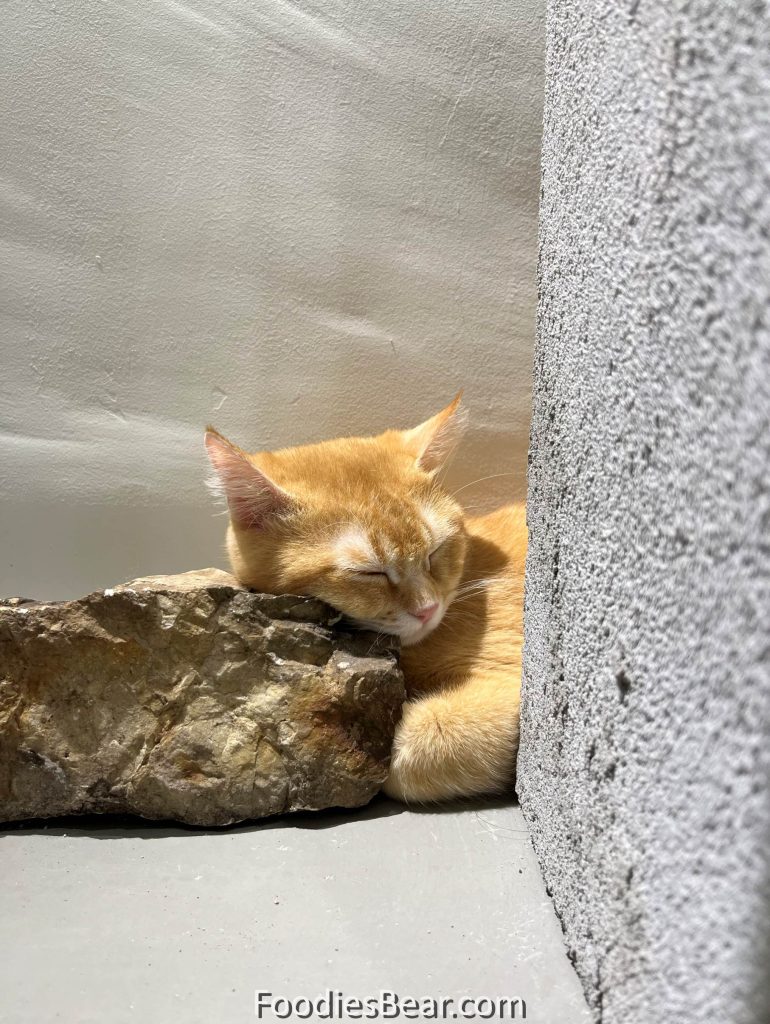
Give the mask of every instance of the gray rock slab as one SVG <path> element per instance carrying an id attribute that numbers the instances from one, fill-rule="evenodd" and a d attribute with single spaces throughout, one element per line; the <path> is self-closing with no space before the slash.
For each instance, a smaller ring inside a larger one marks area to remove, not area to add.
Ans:
<path id="1" fill-rule="evenodd" d="M 0 821 L 71 813 L 122 812 L 201 825 L 220 825 L 294 810 L 362 806 L 376 793 L 387 774 L 393 734 L 405 694 L 395 649 L 372 635 L 340 629 L 338 613 L 314 599 L 253 593 L 220 570 L 206 570 L 169 577 L 147 577 L 73 601 L 46 604 L 9 600 L 0 609 Z"/>

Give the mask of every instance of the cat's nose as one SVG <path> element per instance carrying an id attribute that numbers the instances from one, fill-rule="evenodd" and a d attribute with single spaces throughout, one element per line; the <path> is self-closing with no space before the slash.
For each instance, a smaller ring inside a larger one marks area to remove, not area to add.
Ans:
<path id="1" fill-rule="evenodd" d="M 432 618 L 439 607 L 439 603 L 437 602 L 423 607 L 411 613 L 416 617 L 422 621 L 425 625 Z"/>

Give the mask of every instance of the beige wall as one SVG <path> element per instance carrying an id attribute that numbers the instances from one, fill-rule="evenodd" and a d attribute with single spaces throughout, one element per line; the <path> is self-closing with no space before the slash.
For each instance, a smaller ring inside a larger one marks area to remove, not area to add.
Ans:
<path id="1" fill-rule="evenodd" d="M 41 5 L 12 0 L 1 9 L 3 59 L 0 63 L 3 300 L 0 315 L 3 374 L 0 383 L 0 591 L 57 598 L 134 575 L 222 562 L 220 532 L 203 488 L 202 427 L 208 419 L 246 447 L 277 446 L 410 424 L 433 412 L 464 384 L 474 427 L 455 468 L 455 482 L 509 472 L 463 494 L 473 505 L 523 491 L 533 322 L 542 64 L 542 13 L 540 0 L 278 2 L 106 3 L 88 0 Z"/>

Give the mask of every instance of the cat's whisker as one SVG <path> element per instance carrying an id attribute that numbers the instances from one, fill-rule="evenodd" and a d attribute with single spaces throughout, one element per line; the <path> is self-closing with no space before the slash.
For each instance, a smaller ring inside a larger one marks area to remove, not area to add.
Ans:
<path id="1" fill-rule="evenodd" d="M 450 611 L 456 604 L 459 604 L 489 590 L 495 585 L 504 585 L 508 582 L 504 580 L 500 580 L 495 583 L 490 582 L 488 586 L 476 588 L 461 594 L 454 598 L 449 606 Z"/>
<path id="2" fill-rule="evenodd" d="M 447 631 L 451 633 L 454 636 L 458 635 L 458 630 L 451 625 L 451 618 L 449 623 L 447 623 Z M 451 606 L 447 610 L 442 618 L 442 621 L 439 628 L 443 628 L 449 616 L 449 612 L 451 611 Z"/>
<path id="3" fill-rule="evenodd" d="M 462 588 L 467 585 L 472 584 L 479 582 L 483 582 L 500 578 L 497 574 L 492 576 L 482 577 L 477 577 L 472 579 L 466 580 L 458 585 Z"/>
<path id="4" fill-rule="evenodd" d="M 462 604 L 462 603 L 469 598 L 461 598 L 452 604 L 445 614 L 445 618 L 449 616 L 453 612 L 458 612 L 462 611 L 464 615 L 467 611 L 463 609 L 457 609 L 456 605 Z M 470 597 L 475 595 L 469 595 Z"/>
<path id="5" fill-rule="evenodd" d="M 482 593 L 487 592 L 497 586 L 501 586 L 505 585 L 506 581 L 499 581 L 495 583 L 490 582 L 489 584 L 470 589 L 459 594 L 458 594 L 454 600 L 461 600 Z"/>
<path id="6" fill-rule="evenodd" d="M 478 583 L 486 583 L 487 580 L 494 580 L 494 577 L 476 577 L 476 580 L 467 580 L 463 583 L 459 584 L 457 590 L 460 591 L 464 590 L 468 587 L 471 587 Z"/>
<path id="7" fill-rule="evenodd" d="M 382 638 L 388 634 L 385 633 L 379 630 L 376 635 L 374 640 L 367 652 L 367 658 L 377 645 Z"/>
<path id="8" fill-rule="evenodd" d="M 477 484 L 493 479 L 508 476 L 516 476 L 516 472 L 506 472 L 489 475 L 485 477 L 479 478 L 464 485 L 452 493 L 455 498 L 464 490 Z"/>
<path id="9" fill-rule="evenodd" d="M 485 586 L 487 581 L 480 581 L 472 583 L 464 585 L 460 587 L 455 590 L 455 596 L 463 594 L 471 590 L 476 589 L 481 586 Z"/>
<path id="10" fill-rule="evenodd" d="M 491 586 L 506 582 L 501 577 L 490 577 L 488 578 L 481 578 L 477 580 L 470 581 L 458 587 L 455 592 L 455 596 L 462 596 L 475 590 L 484 589 Z"/>
<path id="11" fill-rule="evenodd" d="M 457 606 L 458 606 L 468 601 L 471 597 L 475 597 L 477 595 L 468 595 L 458 599 L 451 605 L 446 614 L 449 614 L 449 611 L 458 611 Z"/>
<path id="12" fill-rule="evenodd" d="M 492 582 L 472 588 L 471 588 L 456 595 L 455 600 L 460 599 L 484 592 L 504 583 L 504 581 L 498 581 L 498 583 Z"/>
<path id="13" fill-rule="evenodd" d="M 453 605 L 485 592 L 486 588 L 477 588 L 475 589 L 456 596 L 452 602 Z"/>

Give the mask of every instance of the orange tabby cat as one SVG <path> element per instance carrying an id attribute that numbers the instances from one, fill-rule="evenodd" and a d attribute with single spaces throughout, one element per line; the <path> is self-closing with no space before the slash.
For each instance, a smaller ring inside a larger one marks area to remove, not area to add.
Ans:
<path id="1" fill-rule="evenodd" d="M 362 626 L 401 637 L 402 663 L 410 697 L 397 730 L 386 794 L 407 801 L 426 801 L 503 790 L 513 782 L 518 735 L 523 590 L 526 530 L 523 505 L 510 505 L 482 517 L 465 517 L 460 506 L 439 485 L 435 477 L 462 432 L 459 394 L 447 408 L 415 428 L 366 438 L 345 438 L 271 452 L 245 453 L 210 427 L 204 441 L 230 512 L 227 547 L 234 574 L 245 584 L 264 592 L 304 594 L 323 599 Z"/>

